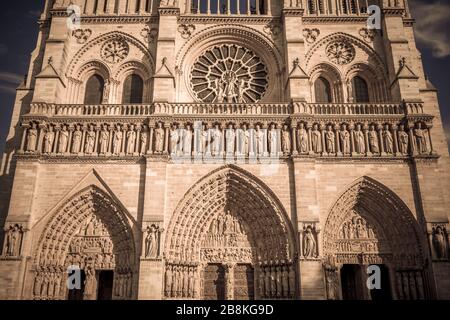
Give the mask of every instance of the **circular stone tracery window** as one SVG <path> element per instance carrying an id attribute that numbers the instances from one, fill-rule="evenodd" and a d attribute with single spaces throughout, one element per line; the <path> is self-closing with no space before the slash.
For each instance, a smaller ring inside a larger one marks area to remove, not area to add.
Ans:
<path id="1" fill-rule="evenodd" d="M 119 62 L 127 57 L 129 53 L 129 46 L 125 40 L 119 39 L 115 39 L 108 41 L 102 46 L 101 51 L 101 55 L 104 60 L 109 63 L 113 64 Z"/>
<path id="2" fill-rule="evenodd" d="M 190 84 L 196 98 L 202 102 L 215 103 L 255 103 L 261 100 L 267 90 L 268 84 L 268 72 L 266 67 L 261 58 L 248 49 L 237 45 L 221 45 L 209 49 L 200 56 L 193 65 L 190 76 Z"/>
<path id="3" fill-rule="evenodd" d="M 352 44 L 344 41 L 336 41 L 329 44 L 326 48 L 326 54 L 330 61 L 339 65 L 344 65 L 352 62 L 355 57 L 355 50 Z"/>

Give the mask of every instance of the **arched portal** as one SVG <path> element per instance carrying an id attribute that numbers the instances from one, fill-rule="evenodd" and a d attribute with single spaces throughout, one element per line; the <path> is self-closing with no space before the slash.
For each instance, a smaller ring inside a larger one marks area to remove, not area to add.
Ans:
<path id="1" fill-rule="evenodd" d="M 212 173 L 197 183 L 184 197 L 175 212 L 168 230 L 165 251 L 166 261 L 165 284 L 165 298 L 231 299 L 294 298 L 296 293 L 296 277 L 294 257 L 296 251 L 294 238 L 291 224 L 281 204 L 273 193 L 256 177 L 235 166 L 228 166 Z"/>
<path id="2" fill-rule="evenodd" d="M 333 206 L 327 219 L 324 231 L 324 238 L 325 270 L 328 299 L 377 299 L 381 291 L 371 290 L 366 284 L 368 275 L 367 266 L 376 265 L 381 272 L 384 294 L 384 298 L 390 297 L 400 299 L 423 299 L 429 297 L 431 291 L 428 285 L 423 248 L 418 224 L 406 205 L 391 191 L 387 187 L 368 177 L 363 177 L 352 184 L 339 198 Z"/>
<path id="3" fill-rule="evenodd" d="M 78 193 L 58 209 L 45 228 L 40 240 L 35 261 L 35 279 L 33 289 L 33 298 L 49 300 L 70 298 L 72 293 L 66 285 L 68 267 L 78 266 L 82 273 L 81 294 L 78 299 L 90 300 L 104 298 L 96 295 L 108 294 L 108 292 L 101 292 L 102 287 L 109 291 L 110 299 L 129 299 L 133 297 L 133 279 L 136 263 L 135 248 L 132 231 L 127 220 L 124 209 L 113 199 L 99 188 L 91 186 Z M 108 283 L 101 283 L 102 279 L 110 278 Z"/>

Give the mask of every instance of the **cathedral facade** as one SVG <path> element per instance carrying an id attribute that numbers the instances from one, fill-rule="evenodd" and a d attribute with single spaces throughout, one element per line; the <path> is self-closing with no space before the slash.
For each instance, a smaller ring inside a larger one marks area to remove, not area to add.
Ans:
<path id="1" fill-rule="evenodd" d="M 414 22 L 406 0 L 127 0 L 47 0 L 39 23 L 39 35 L 26 78 L 18 89 L 7 144 L 1 165 L 0 215 L 1 219 L 0 298 L 47 300 L 82 299 L 172 299 L 240 300 L 289 299 L 345 300 L 354 299 L 450 299 L 450 246 L 449 231 L 450 185 L 449 154 L 438 105 L 437 92 L 425 75 L 413 32 Z M 378 5 L 381 29 L 368 28 L 368 6 Z M 379 289 L 365 285 L 373 272 L 379 279 Z M 70 286 L 73 274 L 79 276 L 78 285 Z"/>

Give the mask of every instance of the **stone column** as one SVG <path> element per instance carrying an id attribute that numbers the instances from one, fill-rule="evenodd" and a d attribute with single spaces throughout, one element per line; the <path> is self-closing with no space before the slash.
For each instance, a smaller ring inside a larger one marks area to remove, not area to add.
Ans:
<path id="1" fill-rule="evenodd" d="M 297 123 L 293 123 L 292 126 L 291 131 L 292 139 L 291 137 L 292 143 L 292 149 L 293 155 L 298 155 L 297 140 Z"/>
<path id="2" fill-rule="evenodd" d="M 123 127 L 122 132 L 123 130 L 123 136 L 121 148 L 121 152 L 120 154 L 121 156 L 125 156 L 126 154 L 126 150 L 127 134 L 128 124 L 124 124 Z"/>
<path id="3" fill-rule="evenodd" d="M 22 125 L 23 129 L 22 135 L 21 146 L 19 152 L 20 153 L 24 153 L 25 151 L 25 144 L 29 127 L 31 126 L 27 125 Z"/>
<path id="4" fill-rule="evenodd" d="M 349 127 L 350 135 L 350 153 L 352 156 L 356 156 L 357 155 L 355 145 L 354 133 L 354 129 L 355 127 L 353 123 L 351 123 Z"/>
<path id="5" fill-rule="evenodd" d="M 142 129 L 140 125 L 138 125 L 135 132 L 136 134 L 134 150 L 134 156 L 139 155 L 139 151 L 140 141 L 141 133 Z"/>
<path id="6" fill-rule="evenodd" d="M 336 144 L 336 150 L 337 156 L 343 156 L 342 151 L 341 153 L 340 138 L 340 130 L 339 125 L 334 125 L 335 134 Z"/>
<path id="7" fill-rule="evenodd" d="M 313 150 L 312 143 L 312 125 L 309 123 L 307 123 L 308 139 L 308 148 L 310 156 L 315 154 Z"/>
<path id="8" fill-rule="evenodd" d="M 428 152 L 432 155 L 436 154 L 436 152 L 434 150 L 433 144 L 431 136 L 431 130 L 433 127 L 433 125 L 428 125 L 427 131 L 427 135 L 429 142 L 429 147 L 430 145 Z"/>
<path id="9" fill-rule="evenodd" d="M 38 133 L 39 131 L 37 147 L 36 153 L 38 154 L 41 154 L 43 149 L 43 142 L 46 129 L 46 125 L 44 124 L 39 124 L 38 129 L 39 127 Z"/>
<path id="10" fill-rule="evenodd" d="M 68 126 L 69 135 L 67 145 L 66 153 L 70 155 L 72 152 L 72 145 L 73 141 L 72 140 L 73 136 L 73 132 L 75 129 L 73 125 L 72 124 Z"/>
<path id="11" fill-rule="evenodd" d="M 366 148 L 366 155 L 369 157 L 373 156 L 372 155 L 369 140 L 368 133 L 369 135 L 369 127 L 367 123 L 365 123 L 363 128 L 365 140 Z"/>
<path id="12" fill-rule="evenodd" d="M 164 154 L 168 155 L 169 153 L 169 137 L 170 131 L 169 133 L 170 125 L 171 124 L 166 124 L 164 125 L 165 131 L 165 141 L 164 150 Z"/>
<path id="13" fill-rule="evenodd" d="M 394 146 L 394 154 L 397 156 L 401 156 L 401 153 L 399 149 L 398 138 L 398 129 L 397 125 L 392 125 L 393 138 Z"/>
<path id="14" fill-rule="evenodd" d="M 79 155 L 84 155 L 85 143 L 85 139 L 87 130 L 89 129 L 88 126 L 89 125 L 83 125 L 81 129 L 82 131 L 82 136 L 81 140 L 80 145 Z"/>
<path id="15" fill-rule="evenodd" d="M 154 150 L 153 149 L 153 145 L 154 133 L 155 123 L 150 123 L 149 126 L 149 139 L 147 143 L 147 154 L 153 154 Z"/>
<path id="16" fill-rule="evenodd" d="M 418 154 L 417 150 L 416 145 L 414 134 L 414 124 L 409 124 L 409 128 L 408 132 L 410 140 L 410 144 L 409 142 L 410 148 L 410 153 L 412 156 L 416 156 Z"/>
<path id="17" fill-rule="evenodd" d="M 98 144 L 99 138 L 101 127 L 102 126 L 98 125 L 95 128 L 96 134 L 95 138 L 95 142 L 94 146 L 93 155 L 96 156 L 98 155 Z"/>
<path id="18" fill-rule="evenodd" d="M 59 142 L 59 136 L 61 128 L 59 126 L 55 126 L 55 135 L 54 142 L 53 146 L 52 151 L 53 154 L 57 154 L 57 150 Z"/>
<path id="19" fill-rule="evenodd" d="M 386 156 L 387 154 L 385 152 L 384 146 L 382 133 L 383 131 L 383 127 L 381 124 L 377 126 L 378 134 L 379 144 L 380 148 L 380 152 L 381 156 Z"/>
<path id="20" fill-rule="evenodd" d="M 326 125 L 322 123 L 321 123 L 319 127 L 319 128 L 321 135 L 322 152 L 322 156 L 328 156 L 326 141 Z"/>
<path id="21" fill-rule="evenodd" d="M 108 147 L 106 155 L 111 155 L 113 150 L 112 149 L 112 143 L 114 135 L 114 126 L 112 123 L 110 126 L 109 140 L 108 143 Z"/>

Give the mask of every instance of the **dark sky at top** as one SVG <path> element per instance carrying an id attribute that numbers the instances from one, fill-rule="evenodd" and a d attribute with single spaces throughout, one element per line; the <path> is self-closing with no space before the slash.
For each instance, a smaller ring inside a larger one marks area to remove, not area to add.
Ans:
<path id="1" fill-rule="evenodd" d="M 27 72 L 31 53 L 35 48 L 38 31 L 37 23 L 44 0 L 22 0 L 18 1 L 3 1 L 0 16 L 0 29 L 3 33 L 0 42 L 0 150 L 3 150 L 5 140 L 8 129 L 15 96 L 15 90 Z M 426 72 L 432 82 L 439 90 L 440 105 L 448 138 L 450 142 L 450 74 L 450 1 L 444 0 L 410 0 L 410 4 L 417 22 L 417 30 L 416 34 L 419 48 L 421 52 Z"/>

